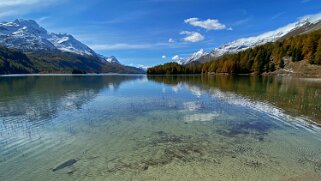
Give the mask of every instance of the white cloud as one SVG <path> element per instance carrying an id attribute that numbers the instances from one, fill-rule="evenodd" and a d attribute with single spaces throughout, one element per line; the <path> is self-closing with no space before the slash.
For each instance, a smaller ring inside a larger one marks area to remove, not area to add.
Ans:
<path id="1" fill-rule="evenodd" d="M 6 10 L 8 11 L 4 11 L 0 12 L 0 18 L 6 17 L 19 14 L 19 11 L 11 10 Z M 0 9 L 1 11 L 1 7 Z"/>
<path id="2" fill-rule="evenodd" d="M 91 48 L 95 50 L 106 50 L 123 49 L 144 49 L 149 47 L 149 45 L 147 44 L 132 44 L 122 43 L 118 43 L 116 44 L 96 44 L 90 45 Z"/>
<path id="3" fill-rule="evenodd" d="M 149 67 L 152 67 L 150 66 L 139 64 L 130 63 L 129 66 L 130 66 L 142 69 L 146 71 Z"/>
<path id="4" fill-rule="evenodd" d="M 166 55 L 162 55 L 162 59 L 166 59 Z"/>
<path id="5" fill-rule="evenodd" d="M 272 20 L 276 19 L 280 17 L 286 13 L 285 11 L 281 12 L 280 12 L 272 16 L 271 19 Z"/>
<path id="6" fill-rule="evenodd" d="M 179 33 L 182 35 L 186 35 L 186 37 L 182 39 L 185 41 L 188 42 L 198 42 L 204 40 L 205 37 L 201 34 L 197 32 L 183 31 Z"/>
<path id="7" fill-rule="evenodd" d="M 47 16 L 45 16 L 43 17 L 38 18 L 37 17 L 36 22 L 40 24 L 45 21 L 49 19 L 51 17 Z"/>
<path id="8" fill-rule="evenodd" d="M 42 9 L 42 7 L 51 6 L 49 5 L 57 4 L 66 0 L 45 0 L 47 1 L 39 0 L 0 0 L 0 18 L 15 16 L 26 14 L 30 12 L 34 12 L 36 10 Z"/>
<path id="9" fill-rule="evenodd" d="M 233 29 L 234 28 L 230 27 L 226 29 L 229 31 L 232 31 Z"/>
<path id="10" fill-rule="evenodd" d="M 169 38 L 168 42 L 171 43 L 175 43 L 175 40 L 171 38 Z"/>
<path id="11" fill-rule="evenodd" d="M 122 43 L 118 43 L 114 44 L 93 44 L 88 46 L 95 50 L 118 50 L 135 49 L 147 49 L 160 48 L 168 45 L 168 43 L 164 43 L 146 44 L 135 44 Z"/>
<path id="12" fill-rule="evenodd" d="M 248 18 L 241 19 L 236 21 L 231 24 L 234 26 L 239 26 L 247 23 L 253 18 L 249 17 L 246 17 Z"/>
<path id="13" fill-rule="evenodd" d="M 137 67 L 143 69 L 146 71 L 147 69 L 151 67 L 151 66 L 139 64 L 135 67 Z"/>
<path id="14" fill-rule="evenodd" d="M 205 28 L 203 29 L 210 30 L 219 30 L 226 29 L 226 25 L 223 24 L 218 21 L 220 20 L 214 19 L 200 20 L 198 19 L 200 18 L 188 18 L 190 19 L 186 19 L 184 22 L 193 26 L 198 27 Z"/>
<path id="15" fill-rule="evenodd" d="M 11 1 L 5 0 L 0 0 L 0 7 L 7 7 L 11 6 L 26 5 L 35 4 L 43 2 L 42 0 L 9 0 Z"/>
<path id="16" fill-rule="evenodd" d="M 145 49 L 156 49 L 173 48 L 178 48 L 185 47 L 187 46 L 185 42 L 180 42 L 173 44 L 166 42 L 146 43 L 124 43 L 106 44 L 98 42 L 88 42 L 87 45 L 94 50 L 98 51 L 101 50 L 126 50 Z M 91 35 L 93 34 L 85 34 L 81 36 L 78 35 L 77 38 L 86 43 L 86 40 L 87 42 L 89 38 L 90 40 L 94 39 L 89 37 L 95 37 Z"/>
<path id="17" fill-rule="evenodd" d="M 124 23 L 130 21 L 136 20 L 146 16 L 150 13 L 149 11 L 145 11 L 136 10 L 134 11 L 125 13 L 127 14 L 122 14 L 118 16 L 112 18 L 105 21 L 91 21 L 91 23 L 101 25 L 107 24 Z M 119 14 L 114 14 L 117 15 Z"/>

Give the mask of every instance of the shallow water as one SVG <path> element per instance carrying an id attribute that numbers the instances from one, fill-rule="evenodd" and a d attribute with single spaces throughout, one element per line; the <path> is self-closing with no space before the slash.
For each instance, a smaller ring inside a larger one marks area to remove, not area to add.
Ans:
<path id="1" fill-rule="evenodd" d="M 174 77 L 158 76 L 154 77 L 121 75 L 87 76 L 59 76 L 0 77 L 0 180 L 321 180 L 321 130 L 318 125 L 321 121 L 321 83 L 316 79 L 302 79 L 287 77 L 259 78 L 251 77 L 230 77 L 220 76 L 214 77 L 184 76 Z"/>

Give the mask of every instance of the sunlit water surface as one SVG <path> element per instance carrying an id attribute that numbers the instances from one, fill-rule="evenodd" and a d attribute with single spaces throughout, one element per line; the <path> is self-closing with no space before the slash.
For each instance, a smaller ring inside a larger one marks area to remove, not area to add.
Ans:
<path id="1" fill-rule="evenodd" d="M 159 76 L 153 77 L 121 75 L 107 75 L 103 76 L 44 76 L 0 77 L 0 180 L 47 180 L 218 180 L 321 180 L 321 131 L 318 125 L 321 121 L 321 81 L 317 79 L 302 79 L 287 77 L 264 78 L 248 77 L 205 77 L 195 76 L 165 77 Z"/>

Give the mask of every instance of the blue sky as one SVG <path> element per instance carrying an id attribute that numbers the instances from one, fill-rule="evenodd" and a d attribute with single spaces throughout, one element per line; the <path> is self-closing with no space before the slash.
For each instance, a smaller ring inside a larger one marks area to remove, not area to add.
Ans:
<path id="1" fill-rule="evenodd" d="M 171 61 L 174 55 L 185 57 L 201 48 L 208 51 L 224 43 L 243 37 L 252 36 L 272 30 L 298 20 L 302 16 L 321 12 L 321 0 L 213 0 L 129 0 L 125 1 L 97 0 L 0 0 L 0 17 L 2 21 L 11 21 L 18 18 L 33 19 L 50 32 L 58 32 L 71 34 L 84 43 L 88 45 L 97 52 L 106 56 L 115 55 L 121 63 L 136 65 L 154 65 Z"/>

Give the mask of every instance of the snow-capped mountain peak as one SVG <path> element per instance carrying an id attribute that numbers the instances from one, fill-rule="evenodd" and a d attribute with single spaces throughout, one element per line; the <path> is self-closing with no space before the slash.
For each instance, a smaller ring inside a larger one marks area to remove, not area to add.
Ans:
<path id="1" fill-rule="evenodd" d="M 209 53 L 205 52 L 205 51 L 204 49 L 200 49 L 200 50 L 194 53 L 189 57 L 185 60 L 183 64 L 188 64 L 192 62 L 197 60 L 203 56 L 207 55 Z"/>
<path id="2" fill-rule="evenodd" d="M 16 20 L 12 22 L 8 22 L 0 23 L 0 35 L 4 35 L 21 36 L 32 36 L 39 37 L 48 38 L 48 32 L 43 28 L 38 25 L 35 21 L 31 20 L 16 19 Z"/>
<path id="3" fill-rule="evenodd" d="M 177 63 L 183 65 L 185 65 L 193 62 L 196 61 L 203 56 L 208 55 L 207 51 L 206 53 L 204 49 L 200 49 L 200 50 L 194 53 L 190 56 L 188 58 L 184 59 L 181 57 L 177 55 L 176 55 L 171 59 L 173 60 Z"/>
<path id="4" fill-rule="evenodd" d="M 185 60 L 183 59 L 179 59 L 175 62 L 181 65 L 185 64 Z"/>
<path id="5" fill-rule="evenodd" d="M 0 23 L 0 45 L 2 45 L 9 48 L 13 48 L 20 49 L 24 51 L 29 51 L 34 49 L 39 50 L 52 50 L 56 49 L 54 45 L 48 40 L 49 36 L 47 31 L 43 28 L 38 25 L 35 21 L 31 20 L 26 20 L 18 19 L 12 22 L 6 22 Z"/>
<path id="6" fill-rule="evenodd" d="M 120 63 L 116 57 L 112 56 L 108 57 L 106 57 L 105 60 L 106 61 L 110 63 L 116 64 L 120 64 Z"/>
<path id="7" fill-rule="evenodd" d="M 11 22 L 6 22 L 0 23 L 0 45 L 10 48 L 14 48 L 19 49 L 24 51 L 45 50 L 59 50 L 67 52 L 70 52 L 82 55 L 87 55 L 94 56 L 98 55 L 94 51 L 87 46 L 76 39 L 71 35 L 66 34 L 62 34 L 48 33 L 46 29 L 37 24 L 34 20 L 29 20 L 17 19 Z"/>
<path id="8" fill-rule="evenodd" d="M 172 57 L 172 60 L 181 65 L 185 63 L 183 62 L 185 62 L 183 58 L 178 55 L 176 55 Z"/>
<path id="9" fill-rule="evenodd" d="M 217 48 L 215 48 L 208 54 L 203 55 L 202 57 L 206 56 L 205 60 L 211 60 L 219 57 L 225 54 L 237 53 L 238 52 L 261 45 L 271 42 L 274 42 L 279 40 L 290 35 L 293 36 L 297 34 L 304 33 L 304 32 L 312 29 L 313 30 L 314 25 L 319 24 L 321 21 L 321 13 L 318 14 L 312 15 L 311 15 L 300 18 L 297 22 L 292 23 L 285 26 L 277 29 L 273 31 L 266 32 L 257 36 L 245 38 L 241 38 L 237 40 L 227 43 Z"/>
<path id="10" fill-rule="evenodd" d="M 274 42 L 281 38 L 287 34 L 292 30 L 293 30 L 298 27 L 300 27 L 304 25 L 309 22 L 296 22 L 298 23 L 293 23 L 286 26 L 278 29 L 274 31 L 267 32 L 260 35 L 254 37 L 242 38 L 229 43 L 223 45 L 223 46 L 216 48 L 211 52 L 211 56 L 215 58 L 223 55 L 227 53 L 235 53 L 246 50 L 246 49 L 261 45 L 270 42 Z"/>

